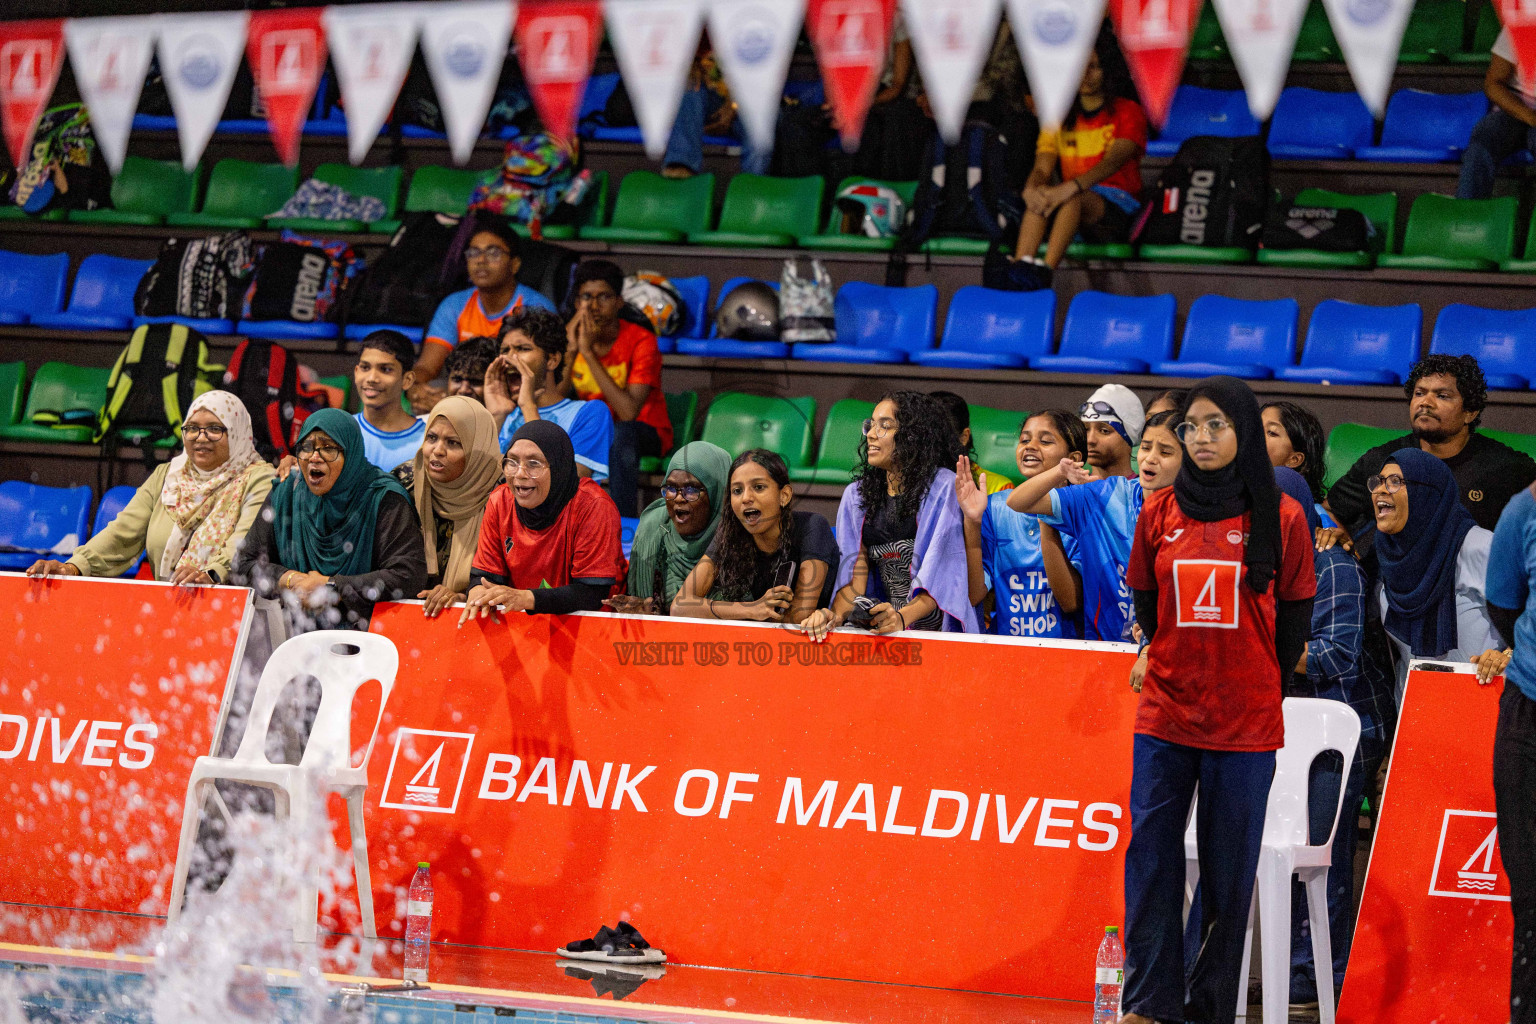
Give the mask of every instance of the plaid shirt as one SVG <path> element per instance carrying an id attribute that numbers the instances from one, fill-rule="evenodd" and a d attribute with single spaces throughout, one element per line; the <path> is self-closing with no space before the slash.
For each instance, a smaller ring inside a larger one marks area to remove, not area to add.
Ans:
<path id="1" fill-rule="evenodd" d="M 1312 636 L 1307 645 L 1307 676 L 1293 675 L 1291 695 L 1340 700 L 1352 707 L 1361 718 L 1363 730 L 1388 729 L 1396 717 L 1391 670 L 1378 665 L 1366 643 L 1367 579 L 1355 559 L 1340 546 L 1314 554 L 1317 582 L 1312 621 Z"/>

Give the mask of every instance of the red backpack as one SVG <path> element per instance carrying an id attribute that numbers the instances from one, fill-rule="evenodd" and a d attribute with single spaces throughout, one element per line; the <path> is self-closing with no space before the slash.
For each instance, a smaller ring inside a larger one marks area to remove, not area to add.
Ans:
<path id="1" fill-rule="evenodd" d="M 330 404 L 323 388 L 305 386 L 298 381 L 298 363 L 283 346 L 263 339 L 248 339 L 241 342 L 234 352 L 224 376 L 224 389 L 240 398 L 251 416 L 256 447 L 263 457 L 274 462 L 290 454 L 305 420 L 309 414 Z"/>

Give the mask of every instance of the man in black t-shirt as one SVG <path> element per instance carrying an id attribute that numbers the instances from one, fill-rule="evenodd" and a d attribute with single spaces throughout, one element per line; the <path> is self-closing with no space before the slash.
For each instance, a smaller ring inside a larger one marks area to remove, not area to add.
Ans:
<path id="1" fill-rule="evenodd" d="M 1378 473 L 1396 450 L 1416 446 L 1442 459 L 1455 477 L 1462 503 L 1479 526 L 1492 531 L 1509 499 L 1536 480 L 1536 461 L 1505 444 L 1475 432 L 1488 394 L 1482 372 L 1474 357 L 1431 354 L 1413 366 L 1404 389 L 1409 399 L 1411 433 L 1368 450 L 1327 492 L 1327 506 L 1337 520 L 1351 533 L 1362 556 L 1374 542 L 1374 525 L 1366 479 Z"/>

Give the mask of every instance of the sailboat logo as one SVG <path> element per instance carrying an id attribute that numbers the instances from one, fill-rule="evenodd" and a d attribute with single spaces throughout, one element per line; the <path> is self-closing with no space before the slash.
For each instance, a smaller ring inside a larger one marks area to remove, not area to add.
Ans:
<path id="1" fill-rule="evenodd" d="M 447 813 L 456 811 L 474 739 L 473 734 L 408 728 L 401 728 L 397 733 L 383 792 L 379 804 L 380 808 Z"/>
<path id="2" fill-rule="evenodd" d="M 1229 629 L 1238 629 L 1239 604 L 1238 585 L 1242 563 L 1216 560 L 1180 559 L 1173 562 L 1178 626 Z"/>
<path id="3" fill-rule="evenodd" d="M 1502 868 L 1496 816 L 1493 812 L 1447 809 L 1444 814 L 1429 894 L 1436 896 L 1509 902 L 1509 882 Z"/>

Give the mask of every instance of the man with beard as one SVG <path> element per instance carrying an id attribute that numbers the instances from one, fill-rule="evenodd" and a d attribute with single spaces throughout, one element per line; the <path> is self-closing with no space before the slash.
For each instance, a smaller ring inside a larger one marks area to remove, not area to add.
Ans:
<path id="1" fill-rule="evenodd" d="M 1393 439 L 1367 451 L 1348 472 L 1327 491 L 1327 507 L 1355 539 L 1356 550 L 1363 556 L 1374 540 L 1374 525 L 1366 479 L 1379 473 L 1394 451 L 1414 445 L 1444 461 L 1456 480 L 1460 500 L 1478 526 L 1493 531 L 1507 502 L 1536 479 L 1536 463 L 1528 456 L 1496 440 L 1475 432 L 1488 395 L 1483 374 L 1474 357 L 1431 354 L 1413 366 L 1404 389 L 1410 403 L 1410 434 Z"/>

